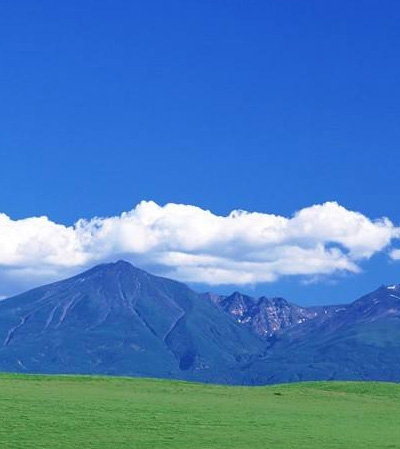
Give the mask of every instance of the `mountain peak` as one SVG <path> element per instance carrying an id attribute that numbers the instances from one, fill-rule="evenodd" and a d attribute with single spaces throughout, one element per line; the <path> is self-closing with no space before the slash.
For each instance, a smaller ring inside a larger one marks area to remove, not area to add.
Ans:
<path id="1" fill-rule="evenodd" d="M 133 267 L 133 265 L 129 262 L 122 259 L 120 259 L 115 262 L 110 264 L 113 264 L 120 267 Z"/>
<path id="2" fill-rule="evenodd" d="M 140 270 L 134 266 L 129 262 L 122 259 L 121 259 L 114 262 L 110 262 L 98 265 L 98 267 L 102 267 L 108 269 L 131 269 Z"/>
<path id="3" fill-rule="evenodd" d="M 84 277 L 90 274 L 96 274 L 100 273 L 114 275 L 120 273 L 124 273 L 134 275 L 140 275 L 151 276 L 147 272 L 136 267 L 129 262 L 121 259 L 121 260 L 99 264 L 80 274 L 78 277 Z"/>

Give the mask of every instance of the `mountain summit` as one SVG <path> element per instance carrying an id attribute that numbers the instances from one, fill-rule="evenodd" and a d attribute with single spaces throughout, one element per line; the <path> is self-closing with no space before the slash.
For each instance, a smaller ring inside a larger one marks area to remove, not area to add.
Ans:
<path id="1" fill-rule="evenodd" d="M 162 377 L 224 383 L 257 384 L 324 379 L 400 380 L 400 285 L 384 286 L 348 305 L 316 307 L 300 307 L 282 298 L 254 298 L 236 292 L 228 296 L 196 293 L 182 283 L 149 274 L 124 261 L 99 265 L 72 278 L 41 287 L 0 302 L 0 371 L 42 373 L 82 373 Z"/>

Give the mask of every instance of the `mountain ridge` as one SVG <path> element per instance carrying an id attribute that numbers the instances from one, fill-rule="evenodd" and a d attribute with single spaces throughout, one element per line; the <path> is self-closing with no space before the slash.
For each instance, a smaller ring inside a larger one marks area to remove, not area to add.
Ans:
<path id="1" fill-rule="evenodd" d="M 283 298 L 252 297 L 236 291 L 230 295 L 199 294 L 180 282 L 153 275 L 121 260 L 115 263 L 101 264 L 71 278 L 37 288 L 0 302 L 0 371 L 24 372 L 108 374 L 172 378 L 222 383 L 255 384 L 305 380 L 342 379 L 400 380 L 400 284 L 383 286 L 351 303 L 342 305 L 301 307 Z"/>

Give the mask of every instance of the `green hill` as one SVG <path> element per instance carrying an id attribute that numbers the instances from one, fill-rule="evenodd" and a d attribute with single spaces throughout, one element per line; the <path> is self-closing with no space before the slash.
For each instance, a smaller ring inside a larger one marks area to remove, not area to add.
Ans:
<path id="1" fill-rule="evenodd" d="M 216 448 L 276 449 L 385 448 L 400 448 L 400 385 L 387 383 L 357 382 L 319 382 L 263 387 L 239 387 L 207 385 L 174 381 L 81 376 L 46 376 L 0 375 L 0 447 L 6 449 L 67 449 L 172 448 L 199 449 Z"/>

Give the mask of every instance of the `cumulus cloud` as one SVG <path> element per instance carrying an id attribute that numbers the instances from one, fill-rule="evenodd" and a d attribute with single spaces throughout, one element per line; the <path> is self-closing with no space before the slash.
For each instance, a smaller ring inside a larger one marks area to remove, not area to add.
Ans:
<path id="1" fill-rule="evenodd" d="M 332 274 L 340 271 L 357 273 L 360 269 L 360 263 L 380 251 L 387 250 L 393 259 L 400 259 L 400 251 L 391 249 L 391 244 L 400 237 L 400 230 L 387 217 L 373 220 L 358 212 L 350 211 L 335 202 L 330 202 L 305 208 L 288 217 L 256 212 L 234 211 L 227 216 L 219 216 L 195 206 L 178 204 L 158 205 L 151 201 L 143 201 L 130 211 L 114 217 L 81 220 L 69 227 L 53 222 L 46 217 L 33 217 L 15 221 L 4 214 L 0 214 L 0 267 L 1 279 L 31 279 L 32 283 L 59 278 L 99 262 L 123 257 L 142 267 L 183 281 L 213 284 L 247 284 L 273 281 L 282 276 L 301 275 L 312 277 Z"/>
<path id="2" fill-rule="evenodd" d="M 390 252 L 390 257 L 394 260 L 400 260 L 400 249 L 395 249 Z"/>

